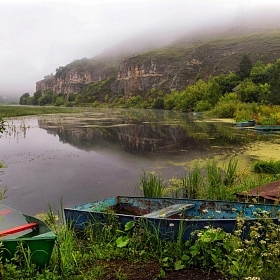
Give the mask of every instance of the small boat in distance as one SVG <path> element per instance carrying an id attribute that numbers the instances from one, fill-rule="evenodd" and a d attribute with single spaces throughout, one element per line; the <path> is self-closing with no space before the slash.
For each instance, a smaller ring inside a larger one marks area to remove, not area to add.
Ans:
<path id="1" fill-rule="evenodd" d="M 65 220 L 78 230 L 84 230 L 95 222 L 109 222 L 115 215 L 123 227 L 130 220 L 142 220 L 147 222 L 150 228 L 159 232 L 160 237 L 167 239 L 176 239 L 179 235 L 180 227 L 183 227 L 183 231 L 182 242 L 189 239 L 193 231 L 203 229 L 207 226 L 211 226 L 215 228 L 220 228 L 231 234 L 236 228 L 236 217 L 243 217 L 247 228 L 253 222 L 265 217 L 267 218 L 267 213 L 269 213 L 269 219 L 273 219 L 273 221 L 278 222 L 278 217 L 280 214 L 280 205 L 256 204 L 237 202 L 191 199 L 167 198 L 152 198 L 121 196 L 117 196 L 99 201 L 88 203 L 70 208 L 64 208 Z"/>
<path id="2" fill-rule="evenodd" d="M 280 131 L 280 125 L 256 125 L 254 128 L 255 130 L 260 131 L 267 132 Z"/>
<path id="3" fill-rule="evenodd" d="M 28 249 L 30 250 L 30 262 L 35 265 L 43 268 L 49 263 L 53 249 L 55 244 L 56 236 L 52 230 L 42 221 L 34 217 L 26 215 L 12 208 L 1 203 L 0 206 L 0 241 L 2 244 L 1 248 L 2 258 L 3 261 L 10 260 L 14 257 L 15 253 L 20 253 L 21 245 L 23 250 Z"/>
<path id="4" fill-rule="evenodd" d="M 249 121 L 236 122 L 236 126 L 239 127 L 251 127 L 255 126 L 255 120 L 247 120 Z"/>

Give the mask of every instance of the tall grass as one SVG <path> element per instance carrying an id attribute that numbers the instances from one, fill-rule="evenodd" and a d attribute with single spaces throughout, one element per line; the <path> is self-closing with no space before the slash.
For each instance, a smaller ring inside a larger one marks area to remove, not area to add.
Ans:
<path id="1" fill-rule="evenodd" d="M 197 165 L 195 165 L 195 167 L 191 170 L 189 171 L 188 175 L 184 174 L 186 175 L 182 176 L 182 186 L 184 190 L 184 197 L 191 198 L 197 198 L 202 191 L 204 182 L 201 172 L 201 168 Z"/>
<path id="2" fill-rule="evenodd" d="M 259 173 L 276 174 L 280 174 L 280 161 L 269 160 L 271 161 L 257 160 L 253 165 L 253 171 Z"/>
<path id="3" fill-rule="evenodd" d="M 225 173 L 224 184 L 227 186 L 232 186 L 234 182 L 237 177 L 238 169 L 238 157 L 236 156 L 231 156 L 227 165 L 225 168 Z"/>
<path id="4" fill-rule="evenodd" d="M 151 173 L 147 174 L 144 170 L 140 178 L 140 190 L 142 190 L 144 198 L 145 197 L 162 197 L 163 193 L 163 179 L 159 176 L 154 173 Z"/>
<path id="5" fill-rule="evenodd" d="M 154 173 L 145 174 L 145 172 L 141 175 L 140 188 L 143 192 L 144 196 L 149 197 L 158 197 L 167 196 L 179 198 L 184 197 L 193 199 L 197 198 L 204 199 L 214 199 L 221 200 L 225 199 L 232 200 L 236 199 L 234 192 L 237 185 L 235 180 L 239 177 L 238 170 L 238 157 L 234 156 L 231 156 L 226 164 L 222 168 L 216 160 L 207 160 L 204 165 L 195 164 L 193 168 L 184 173 L 180 178 L 173 178 L 168 181 L 167 185 L 163 186 L 162 178 Z"/>
<path id="6" fill-rule="evenodd" d="M 40 106 L 16 106 L 8 105 L 10 106 L 4 105 L 0 105 L 0 120 L 9 117 L 14 117 L 32 115 L 48 114 L 61 113 L 67 113 L 80 112 L 84 109 L 80 108 L 57 107 L 47 106 L 46 107 Z"/>

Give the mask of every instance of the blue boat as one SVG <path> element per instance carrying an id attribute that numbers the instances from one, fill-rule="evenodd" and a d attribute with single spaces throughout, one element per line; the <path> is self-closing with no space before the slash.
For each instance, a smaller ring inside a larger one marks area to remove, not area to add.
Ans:
<path id="1" fill-rule="evenodd" d="M 92 224 L 96 222 L 108 222 L 112 221 L 112 216 L 117 218 L 123 227 L 127 222 L 134 220 L 143 220 L 153 230 L 157 230 L 161 238 L 170 239 L 178 239 L 179 229 L 183 227 L 183 232 L 182 241 L 187 241 L 194 230 L 203 229 L 207 226 L 224 229 L 227 232 L 232 233 L 236 228 L 236 218 L 240 217 L 244 218 L 245 224 L 244 235 L 250 224 L 261 219 L 272 219 L 277 224 L 280 213 L 280 206 L 269 204 L 253 204 L 237 202 L 207 200 L 168 198 L 151 198 L 122 196 L 118 196 L 99 201 L 88 203 L 70 208 L 64 208 L 66 222 L 70 223 L 75 229 L 84 230 Z"/>

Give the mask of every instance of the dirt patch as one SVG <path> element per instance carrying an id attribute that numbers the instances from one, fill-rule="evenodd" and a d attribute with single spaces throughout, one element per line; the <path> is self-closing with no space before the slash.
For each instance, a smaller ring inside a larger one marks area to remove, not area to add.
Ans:
<path id="1" fill-rule="evenodd" d="M 152 280 L 156 279 L 175 280 L 202 280 L 200 279 L 209 280 L 225 280 L 219 273 L 213 272 L 206 273 L 201 270 L 196 268 L 190 269 L 185 269 L 177 271 L 173 270 L 166 271 L 164 277 L 163 274 L 161 279 L 160 276 L 160 266 L 157 262 L 141 263 L 136 263 L 128 261 L 120 260 L 117 260 L 106 263 L 102 262 L 102 265 L 106 265 L 106 272 L 102 279 L 105 280 L 126 279 L 127 280 Z M 122 276 L 124 278 L 119 278 Z"/>

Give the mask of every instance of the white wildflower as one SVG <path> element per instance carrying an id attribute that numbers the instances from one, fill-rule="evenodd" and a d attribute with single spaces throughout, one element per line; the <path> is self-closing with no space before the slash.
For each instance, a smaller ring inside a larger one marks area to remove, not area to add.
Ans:
<path id="1" fill-rule="evenodd" d="M 236 249 L 235 252 L 239 252 L 238 253 L 243 251 L 243 249 Z"/>

